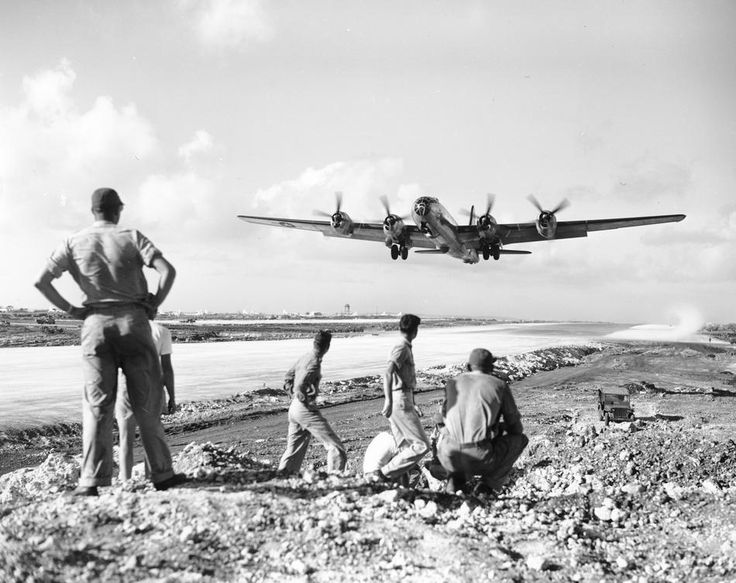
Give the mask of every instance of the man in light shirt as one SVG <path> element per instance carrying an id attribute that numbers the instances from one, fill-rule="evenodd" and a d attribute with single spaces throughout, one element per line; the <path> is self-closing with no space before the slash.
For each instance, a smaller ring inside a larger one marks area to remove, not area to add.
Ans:
<path id="1" fill-rule="evenodd" d="M 482 485 L 487 492 L 500 489 L 504 484 L 513 465 L 528 443 L 528 438 L 524 435 L 521 417 L 510 389 L 505 381 L 493 375 L 495 358 L 487 349 L 477 348 L 469 354 L 467 371 L 447 381 L 443 408 L 444 428 L 437 452 L 440 463 L 451 474 L 446 489 L 451 494 L 463 489 L 467 481 L 476 476 L 480 477 Z"/>
<path id="2" fill-rule="evenodd" d="M 400 481 L 410 470 L 414 468 L 431 447 L 419 417 L 419 411 L 414 402 L 414 393 L 416 389 L 416 374 L 412 348 L 412 341 L 417 337 L 420 318 L 412 314 L 403 314 L 399 322 L 399 330 L 402 337 L 400 342 L 392 349 L 384 377 L 384 406 L 381 412 L 388 420 L 397 448 L 397 453 L 379 469 L 372 474 L 373 479 L 389 482 Z"/>
<path id="3" fill-rule="evenodd" d="M 347 453 L 341 441 L 317 407 L 316 402 L 319 392 L 319 385 L 322 377 L 321 370 L 322 359 L 329 349 L 332 335 L 329 331 L 320 330 L 314 337 L 312 350 L 301 357 L 286 373 L 284 387 L 293 396 L 288 412 L 288 431 L 286 448 L 281 458 L 278 468 L 279 475 L 288 476 L 298 473 L 305 457 L 312 436 L 316 437 L 323 445 L 327 451 L 327 471 L 343 471 L 346 465 Z"/>
<path id="4" fill-rule="evenodd" d="M 84 381 L 83 408 L 83 455 L 80 480 L 74 495 L 98 496 L 98 486 L 110 486 L 112 478 L 112 430 L 119 368 L 124 371 L 134 415 L 140 428 L 146 456 L 151 466 L 151 478 L 156 489 L 165 490 L 186 481 L 184 474 L 175 474 L 160 418 L 161 378 L 149 321 L 169 293 L 176 275 L 175 269 L 149 239 L 135 229 L 118 226 L 124 204 L 112 188 L 99 188 L 92 193 L 91 208 L 95 220 L 92 225 L 68 237 L 51 255 L 35 286 L 53 305 L 75 318 L 84 320 L 81 333 Z M 53 284 L 65 271 L 69 272 L 85 296 L 82 306 L 74 306 L 62 296 Z M 153 268 L 160 275 L 156 294 L 149 294 L 143 266 Z"/>

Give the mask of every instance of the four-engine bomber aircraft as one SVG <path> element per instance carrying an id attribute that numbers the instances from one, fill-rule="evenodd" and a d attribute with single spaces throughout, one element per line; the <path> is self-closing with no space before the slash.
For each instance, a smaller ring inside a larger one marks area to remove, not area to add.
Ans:
<path id="1" fill-rule="evenodd" d="M 459 225 L 436 197 L 422 196 L 413 203 L 411 217 L 416 225 L 405 224 L 404 217 L 391 213 L 387 198 L 381 198 L 386 214 L 382 223 L 369 223 L 355 222 L 342 209 L 342 195 L 338 192 L 336 196 L 336 211 L 332 214 L 316 211 L 330 220 L 307 220 L 238 215 L 240 219 L 252 223 L 322 232 L 325 236 L 382 242 L 389 248 L 392 259 L 407 259 L 409 248 L 416 247 L 415 253 L 447 254 L 470 264 L 478 263 L 480 256 L 487 261 L 491 256 L 497 261 L 501 254 L 530 254 L 530 251 L 505 249 L 506 245 L 567 238 L 586 237 L 588 232 L 681 221 L 685 218 L 685 214 L 677 214 L 592 220 L 558 221 L 555 214 L 569 205 L 565 198 L 554 210 L 545 210 L 532 194 L 528 198 L 540 212 L 536 222 L 499 224 L 491 214 L 495 196 L 488 195 L 486 211 L 476 217 L 473 206 L 468 212 L 470 219 L 468 225 Z"/>

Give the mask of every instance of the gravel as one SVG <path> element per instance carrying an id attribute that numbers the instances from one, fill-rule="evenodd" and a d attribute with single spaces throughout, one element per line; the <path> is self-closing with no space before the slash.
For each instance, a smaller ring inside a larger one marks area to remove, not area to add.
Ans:
<path id="1" fill-rule="evenodd" d="M 558 411 L 535 411 L 530 443 L 503 490 L 492 496 L 456 496 L 429 489 L 391 488 L 349 473 L 331 475 L 309 466 L 300 478 L 275 478 L 273 461 L 256 452 L 214 443 L 191 443 L 176 456 L 175 467 L 191 478 L 184 487 L 157 493 L 138 471 L 133 480 L 102 489 L 99 498 L 75 499 L 64 493 L 76 483 L 79 459 L 65 452 L 52 452 L 40 466 L 0 475 L 0 581 L 192 581 L 425 581 L 720 581 L 736 579 L 736 447 L 731 438 L 734 418 L 728 406 L 704 406 L 711 397 L 686 395 L 667 402 L 670 411 L 679 399 L 697 413 L 649 417 L 607 427 L 594 419 L 594 403 L 586 402 L 564 416 Z M 544 394 L 578 403 L 579 388 L 567 392 L 548 386 Z M 646 394 L 636 403 L 638 412 L 652 395 Z M 538 399 L 531 393 L 519 400 Z"/>
<path id="2" fill-rule="evenodd" d="M 175 466 L 193 479 L 184 488 L 158 493 L 139 475 L 130 482 L 103 489 L 100 498 L 76 499 L 59 494 L 75 484 L 78 461 L 71 456 L 52 453 L 41 466 L 0 477 L 0 571 L 3 581 L 105 580 L 110 581 L 185 581 L 352 580 L 505 580 L 591 580 L 719 580 L 736 576 L 736 510 L 736 443 L 703 439 L 703 431 L 663 421 L 637 422 L 628 427 L 607 428 L 598 422 L 553 426 L 542 436 L 536 435 L 504 490 L 495 497 L 452 496 L 436 491 L 394 488 L 368 483 L 361 477 L 308 471 L 299 479 L 274 479 L 272 464 L 254 454 L 211 444 L 190 444 L 177 457 Z M 637 460 L 633 477 L 623 470 L 628 460 Z"/>

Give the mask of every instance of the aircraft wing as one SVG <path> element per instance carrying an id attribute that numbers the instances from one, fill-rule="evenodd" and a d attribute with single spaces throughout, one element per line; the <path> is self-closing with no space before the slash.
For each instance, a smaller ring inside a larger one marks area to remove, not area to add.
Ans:
<path id="1" fill-rule="evenodd" d="M 379 223 L 366 223 L 354 222 L 351 235 L 334 230 L 329 221 L 281 218 L 238 215 L 239 219 L 247 222 L 269 226 L 321 232 L 324 236 L 368 241 L 378 241 L 385 244 L 386 236 L 383 231 L 383 225 Z M 405 232 L 410 236 L 411 246 L 432 249 L 436 248 L 433 242 L 420 232 L 416 226 L 406 225 Z"/>
<path id="2" fill-rule="evenodd" d="M 588 220 L 572 221 L 558 221 L 555 236 L 550 240 L 582 237 L 586 237 L 588 232 L 632 227 L 682 221 L 686 215 L 682 214 L 665 215 Z M 538 234 L 535 221 L 529 223 L 507 224 L 499 224 L 499 237 L 504 245 L 510 244 L 549 240 Z"/>

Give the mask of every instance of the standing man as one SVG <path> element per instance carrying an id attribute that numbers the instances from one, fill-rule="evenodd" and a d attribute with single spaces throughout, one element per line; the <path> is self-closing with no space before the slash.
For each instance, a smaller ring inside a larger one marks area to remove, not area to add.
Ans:
<path id="1" fill-rule="evenodd" d="M 293 397 L 288 413 L 289 424 L 286 449 L 280 460 L 278 471 L 280 475 L 291 475 L 299 472 L 312 436 L 314 436 L 323 444 L 327 451 L 327 471 L 341 471 L 345 468 L 347 456 L 344 446 L 320 412 L 316 405 L 321 377 L 321 361 L 331 346 L 331 332 L 320 330 L 314 337 L 312 350 L 300 358 L 289 370 L 286 374 L 284 386 Z"/>
<path id="2" fill-rule="evenodd" d="M 174 382 L 174 373 L 171 359 L 172 347 L 172 340 L 170 331 L 164 326 L 152 319 L 150 323 L 153 341 L 160 360 L 160 368 L 162 384 L 165 391 L 161 391 L 161 415 L 174 414 L 176 408 Z M 132 475 L 133 459 L 133 449 L 136 423 L 126 386 L 116 400 L 115 414 L 118 425 L 119 435 L 119 480 L 124 481 L 130 479 Z M 151 471 L 146 457 L 145 462 L 146 476 L 150 476 Z M 168 395 L 168 404 L 165 396 Z"/>
<path id="3" fill-rule="evenodd" d="M 165 390 L 165 398 L 163 394 L 161 413 L 164 415 L 172 415 L 176 410 L 175 388 L 174 381 L 174 372 L 171 357 L 173 351 L 172 346 L 172 338 L 171 333 L 168 328 L 152 319 L 150 323 L 155 347 L 160 358 L 160 363 L 162 371 L 162 383 Z"/>
<path id="4" fill-rule="evenodd" d="M 174 283 L 175 270 L 154 245 L 137 230 L 118 226 L 123 206 L 117 192 L 109 188 L 98 188 L 92 195 L 93 224 L 69 237 L 53 252 L 35 285 L 48 301 L 74 318 L 84 320 L 81 333 L 84 381 L 83 412 L 83 455 L 80 481 L 75 495 L 97 496 L 99 486 L 110 486 L 112 475 L 112 427 L 117 389 L 118 367 L 124 371 L 131 404 L 151 469 L 151 478 L 157 490 L 164 490 L 186 481 L 184 475 L 173 473 L 171 456 L 160 419 L 161 391 L 160 370 L 148 320 L 153 317 Z M 52 283 L 65 272 L 69 272 L 85 296 L 82 307 L 74 306 L 61 295 Z M 153 268 L 160 276 L 157 294 L 148 294 L 143 265 Z"/>
<path id="5" fill-rule="evenodd" d="M 399 451 L 387 463 L 374 473 L 375 478 L 382 481 L 397 481 L 417 464 L 430 448 L 429 441 L 419 418 L 420 413 L 414 402 L 414 392 L 416 388 L 416 375 L 411 342 L 417 337 L 420 318 L 412 314 L 403 314 L 399 322 L 399 329 L 403 339 L 392 349 L 384 377 L 384 393 L 385 399 L 382 414 L 389 419 L 390 427 Z"/>
<path id="6" fill-rule="evenodd" d="M 443 408 L 445 428 L 438 445 L 438 457 L 442 465 L 450 474 L 446 490 L 452 494 L 462 489 L 468 479 L 479 475 L 487 490 L 501 489 L 514 463 L 529 442 L 523 431 L 521 417 L 507 383 L 492 375 L 495 359 L 489 350 L 477 348 L 470 353 L 467 366 L 468 371 L 447 382 L 445 401 Z"/>

